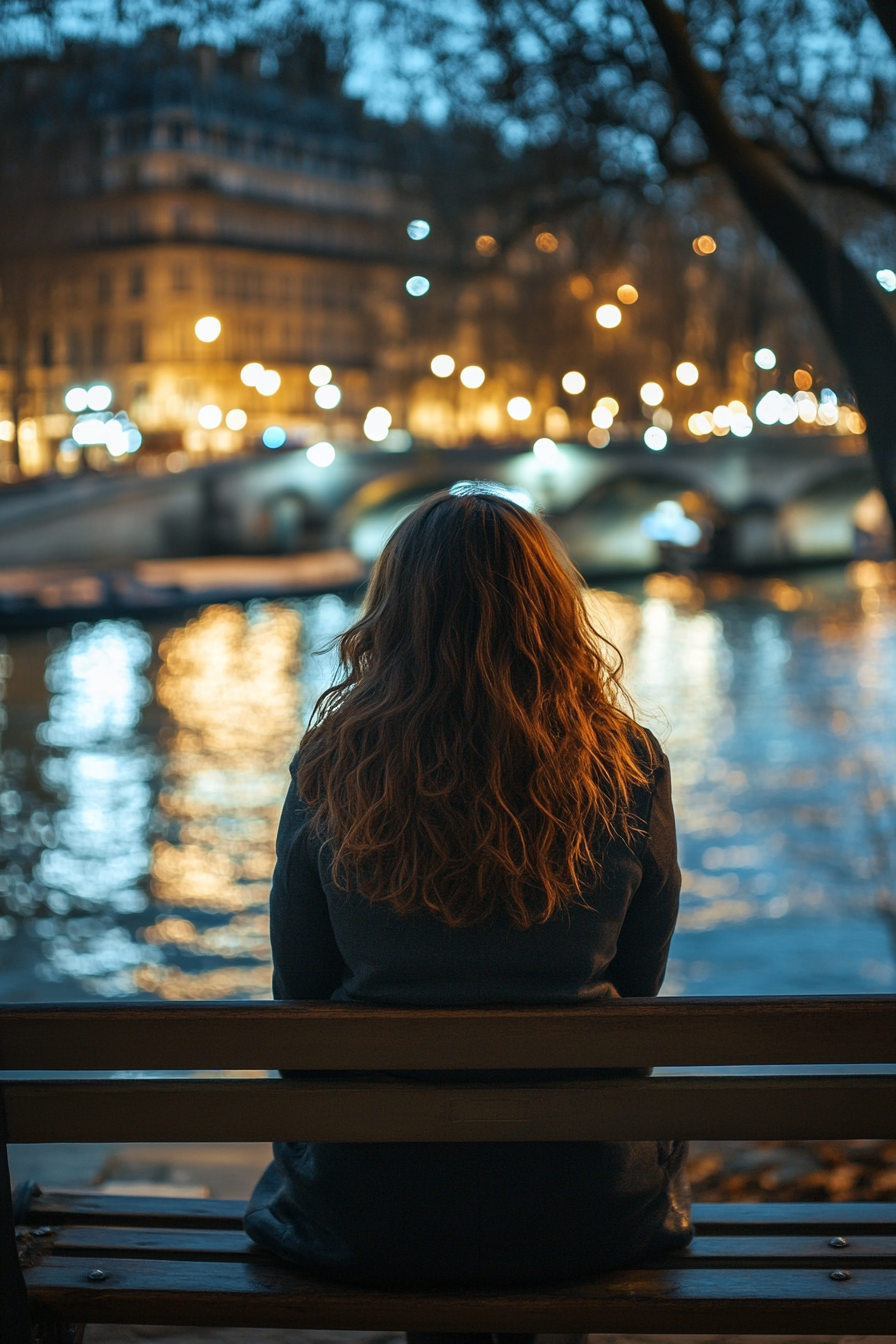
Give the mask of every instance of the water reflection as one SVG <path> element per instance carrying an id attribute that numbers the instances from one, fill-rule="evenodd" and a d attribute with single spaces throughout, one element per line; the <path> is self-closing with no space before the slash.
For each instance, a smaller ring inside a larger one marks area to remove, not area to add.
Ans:
<path id="1" fill-rule="evenodd" d="M 336 669 L 331 644 L 355 613 L 335 595 L 306 601 L 209 607 L 182 626 L 150 633 L 131 621 L 106 621 L 52 633 L 53 651 L 37 635 L 12 636 L 0 654 L 0 689 L 6 686 L 9 725 L 0 741 L 0 899 L 0 996 L 40 997 L 55 983 L 57 995 L 149 993 L 176 1000 L 269 994 L 267 898 L 287 766 L 314 702 Z M 846 992 L 894 984 L 893 959 L 874 903 L 896 880 L 896 615 L 891 572 L 868 560 L 841 572 L 744 585 L 735 579 L 655 575 L 627 593 L 593 593 L 596 614 L 626 657 L 627 679 L 643 716 L 665 743 L 672 761 L 684 880 L 682 912 L 666 992 Z M 44 665 L 48 695 L 34 699 Z"/>

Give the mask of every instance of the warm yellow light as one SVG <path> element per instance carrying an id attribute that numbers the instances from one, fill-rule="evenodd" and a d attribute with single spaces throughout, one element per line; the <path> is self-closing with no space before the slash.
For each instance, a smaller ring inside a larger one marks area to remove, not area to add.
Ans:
<path id="1" fill-rule="evenodd" d="M 728 408 L 732 415 L 744 415 L 748 414 L 748 409 L 745 403 L 744 403 L 738 399 L 734 399 L 728 402 Z"/>
<path id="2" fill-rule="evenodd" d="M 664 390 L 657 382 L 649 381 L 644 383 L 640 389 L 640 398 L 643 403 L 649 406 L 654 407 L 659 406 L 662 402 L 664 398 Z"/>
<path id="3" fill-rule="evenodd" d="M 608 410 L 613 417 L 618 416 L 620 407 L 617 400 L 611 396 L 604 396 L 598 399 L 597 405 L 602 408 Z"/>
<path id="4" fill-rule="evenodd" d="M 538 234 L 535 240 L 536 247 L 543 253 L 552 253 L 556 251 L 559 245 L 558 240 L 554 234 L 548 231 L 543 231 Z"/>
<path id="5" fill-rule="evenodd" d="M 480 235 L 475 242 L 476 249 L 481 255 L 490 257 L 496 255 L 499 249 L 496 239 L 490 235 Z"/>
<path id="6" fill-rule="evenodd" d="M 322 364 L 317 364 L 310 369 L 308 377 L 310 382 L 313 386 L 318 387 L 328 384 L 332 378 L 332 371 L 329 366 Z"/>
<path id="7" fill-rule="evenodd" d="M 256 384 L 257 391 L 265 396 L 271 396 L 279 390 L 281 383 L 281 377 L 277 371 L 270 369 L 264 369 L 258 377 Z"/>
<path id="8" fill-rule="evenodd" d="M 713 237 L 709 235 L 701 235 L 693 240 L 692 245 L 694 252 L 700 255 L 706 256 L 715 252 L 717 245 Z"/>
<path id="9" fill-rule="evenodd" d="M 430 367 L 433 374 L 440 378 L 447 378 L 454 372 L 455 366 L 455 361 L 449 354 L 438 354 L 432 359 Z"/>
<path id="10" fill-rule="evenodd" d="M 811 389 L 813 381 L 812 373 L 803 368 L 797 368 L 793 374 L 793 380 L 795 385 L 799 390 L 804 391 Z"/>
<path id="11" fill-rule="evenodd" d="M 485 380 L 485 372 L 480 366 L 476 365 L 465 366 L 459 375 L 461 383 L 467 388 L 474 389 L 481 387 Z"/>
<path id="12" fill-rule="evenodd" d="M 562 376 L 561 385 L 566 392 L 572 395 L 580 394 L 585 389 L 586 383 L 585 377 L 579 371 L 569 371 Z"/>
<path id="13" fill-rule="evenodd" d="M 592 412 L 592 421 L 595 427 L 603 429 L 609 429 L 612 425 L 614 420 L 614 416 L 607 407 L 597 404 Z"/>
<path id="14" fill-rule="evenodd" d="M 225 418 L 225 423 L 228 428 L 234 431 L 242 430 L 246 426 L 248 417 L 245 411 L 238 408 L 229 411 Z"/>
<path id="15" fill-rule="evenodd" d="M 720 404 L 713 409 L 712 414 L 713 429 L 718 430 L 727 431 L 730 427 L 732 418 L 732 414 L 727 405 Z"/>
<path id="16" fill-rule="evenodd" d="M 699 372 L 696 365 L 689 361 L 683 361 L 676 366 L 675 373 L 676 380 L 686 386 L 693 386 L 698 382 L 699 376 Z"/>
<path id="17" fill-rule="evenodd" d="M 639 292 L 632 284 L 621 284 L 617 290 L 617 297 L 619 301 L 627 305 L 631 305 L 638 301 L 639 297 Z"/>
<path id="18" fill-rule="evenodd" d="M 15 425 L 13 421 L 9 420 L 2 420 L 0 423 L 0 441 L 7 442 L 13 442 L 15 438 Z"/>
<path id="19" fill-rule="evenodd" d="M 196 335 L 199 340 L 205 343 L 210 343 L 215 341 L 219 337 L 222 328 L 220 320 L 213 316 L 206 316 L 199 319 L 196 323 L 194 329 Z"/>
<path id="20" fill-rule="evenodd" d="M 572 295 L 578 299 L 583 301 L 591 297 L 593 290 L 593 286 L 591 280 L 585 275 L 580 273 L 572 276 L 569 281 L 569 289 Z"/>
<path id="21" fill-rule="evenodd" d="M 211 430 L 216 428 L 221 424 L 222 418 L 222 413 L 220 408 L 214 404 L 208 404 L 201 407 L 197 415 L 198 423 L 205 429 Z"/>
<path id="22" fill-rule="evenodd" d="M 507 411 L 510 417 L 517 421 L 523 421 L 529 418 L 532 412 L 531 402 L 526 398 L 521 396 L 517 396 L 510 399 L 507 404 Z"/>
<path id="23" fill-rule="evenodd" d="M 246 386 L 253 387 L 257 385 L 258 379 L 264 371 L 264 366 L 257 362 L 250 362 L 243 367 L 240 374 L 241 380 Z"/>
<path id="24" fill-rule="evenodd" d="M 598 307 L 595 314 L 596 321 L 601 327 L 609 329 L 615 328 L 620 324 L 622 316 L 621 311 L 616 305 L 607 303 Z"/>
<path id="25" fill-rule="evenodd" d="M 706 413 L 696 413 L 688 417 L 687 426 L 690 433 L 695 436 L 707 436 L 712 433 L 713 426 L 711 417 Z"/>
<path id="26" fill-rule="evenodd" d="M 609 430 L 595 426 L 588 431 L 587 440 L 592 447 L 599 448 L 605 447 L 610 440 Z"/>

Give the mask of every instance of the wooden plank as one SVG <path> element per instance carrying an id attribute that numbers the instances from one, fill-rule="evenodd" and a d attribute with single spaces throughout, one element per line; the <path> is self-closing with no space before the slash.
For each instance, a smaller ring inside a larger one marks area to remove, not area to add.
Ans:
<path id="1" fill-rule="evenodd" d="M 896 1062 L 896 995 L 855 995 L 828 997 L 630 999 L 571 1006 L 406 1009 L 313 1002 L 3 1005 L 0 1009 L 0 1067 L 7 1069 L 138 1069 L 283 1068 L 319 1070 L 638 1067 L 665 1065 L 879 1063 Z"/>
<path id="2" fill-rule="evenodd" d="M 658 1139 L 679 1136 L 697 1139 L 896 1138 L 896 1075 L 792 1075 L 781 1077 L 696 1076 L 567 1083 L 529 1087 L 454 1086 L 391 1081 L 164 1080 L 12 1082 L 5 1089 L 10 1142 L 89 1141 L 252 1141 L 407 1142 L 572 1141 Z"/>
<path id="3" fill-rule="evenodd" d="M 790 1202 L 751 1204 L 694 1202 L 691 1217 L 696 1231 L 710 1235 L 881 1235 L 896 1236 L 896 1202 L 794 1203 Z M 46 1191 L 32 1200 L 26 1221 L 29 1225 L 112 1224 L 118 1227 L 215 1228 L 241 1230 L 245 1201 L 230 1200 L 121 1196 Z"/>
<path id="4" fill-rule="evenodd" d="M 26 1218 L 27 1225 L 112 1224 L 119 1226 L 241 1229 L 246 1201 L 143 1196 L 122 1196 L 47 1191 L 32 1199 Z"/>
<path id="5" fill-rule="evenodd" d="M 896 1202 L 775 1202 L 741 1204 L 733 1203 L 694 1203 L 692 1207 L 692 1221 L 696 1231 L 713 1235 L 755 1235 L 778 1234 L 796 1235 L 818 1233 L 826 1236 L 881 1235 L 896 1236 Z"/>
<path id="6" fill-rule="evenodd" d="M 746 1320 L 752 1333 L 884 1334 L 891 1328 L 896 1270 L 855 1269 L 847 1281 L 834 1282 L 826 1269 L 656 1270 L 638 1268 L 601 1275 L 590 1282 L 524 1291 L 472 1290 L 437 1292 L 401 1292 L 373 1291 L 311 1280 L 275 1261 L 234 1263 L 106 1259 L 96 1263 L 77 1257 L 49 1257 L 25 1273 L 34 1314 L 88 1322 L 385 1330 L 581 1332 L 726 1333 L 742 1331 Z M 102 1282 L 90 1282 L 90 1269 L 101 1269 L 107 1276 Z"/>
<path id="7" fill-rule="evenodd" d="M 653 1267 L 701 1268 L 718 1267 L 802 1267 L 835 1268 L 842 1262 L 849 1268 L 896 1268 L 896 1237 L 872 1236 L 850 1237 L 847 1247 L 832 1249 L 826 1236 L 714 1236 L 698 1235 L 686 1249 L 665 1255 L 653 1262 Z M 265 1254 L 244 1232 L 216 1229 L 158 1229 L 93 1226 L 68 1226 L 53 1230 L 48 1236 L 32 1241 L 37 1250 L 55 1256 L 63 1255 L 169 1259 L 244 1260 Z"/>

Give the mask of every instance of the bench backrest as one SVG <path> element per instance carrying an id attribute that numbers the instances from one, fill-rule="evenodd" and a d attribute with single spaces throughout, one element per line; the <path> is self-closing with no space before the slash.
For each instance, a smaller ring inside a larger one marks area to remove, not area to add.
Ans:
<path id="1" fill-rule="evenodd" d="M 0 1005 L 0 1069 L 8 1071 L 255 1071 L 255 1078 L 92 1078 L 7 1081 L 3 1087 L 10 1142 L 207 1140 L 447 1141 L 691 1138 L 896 1138 L 896 1074 L 866 1068 L 896 1063 L 896 996 L 865 995 L 832 997 L 643 999 L 561 1007 L 428 1009 L 376 1008 L 327 1003 Z M 559 1080 L 549 1070 L 730 1066 L 836 1066 L 836 1072 L 747 1076 L 725 1073 Z M 536 1080 L 499 1079 L 480 1070 L 534 1070 Z M 257 1076 L 261 1070 L 306 1070 L 306 1077 L 284 1081 Z M 434 1083 L 407 1074 L 429 1070 L 466 1071 Z"/>

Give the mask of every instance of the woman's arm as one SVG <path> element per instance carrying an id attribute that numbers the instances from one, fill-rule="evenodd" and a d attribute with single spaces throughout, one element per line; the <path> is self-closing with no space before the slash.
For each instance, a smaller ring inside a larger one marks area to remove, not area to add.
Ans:
<path id="1" fill-rule="evenodd" d="M 327 901 L 318 870 L 317 847 L 309 833 L 308 810 L 299 799 L 293 779 L 281 815 L 276 847 L 277 857 L 270 898 L 271 942 L 273 957 L 273 995 L 275 999 L 329 999 L 342 982 L 344 965 L 331 924 Z"/>
<path id="2" fill-rule="evenodd" d="M 642 880 L 629 905 L 617 943 L 616 952 L 605 975 L 622 997 L 656 996 L 663 982 L 670 943 L 677 918 L 681 880 L 677 859 L 677 849 L 668 759 L 662 753 L 661 762 L 656 768 L 655 783 L 647 825 L 647 836 L 641 860 Z"/>

